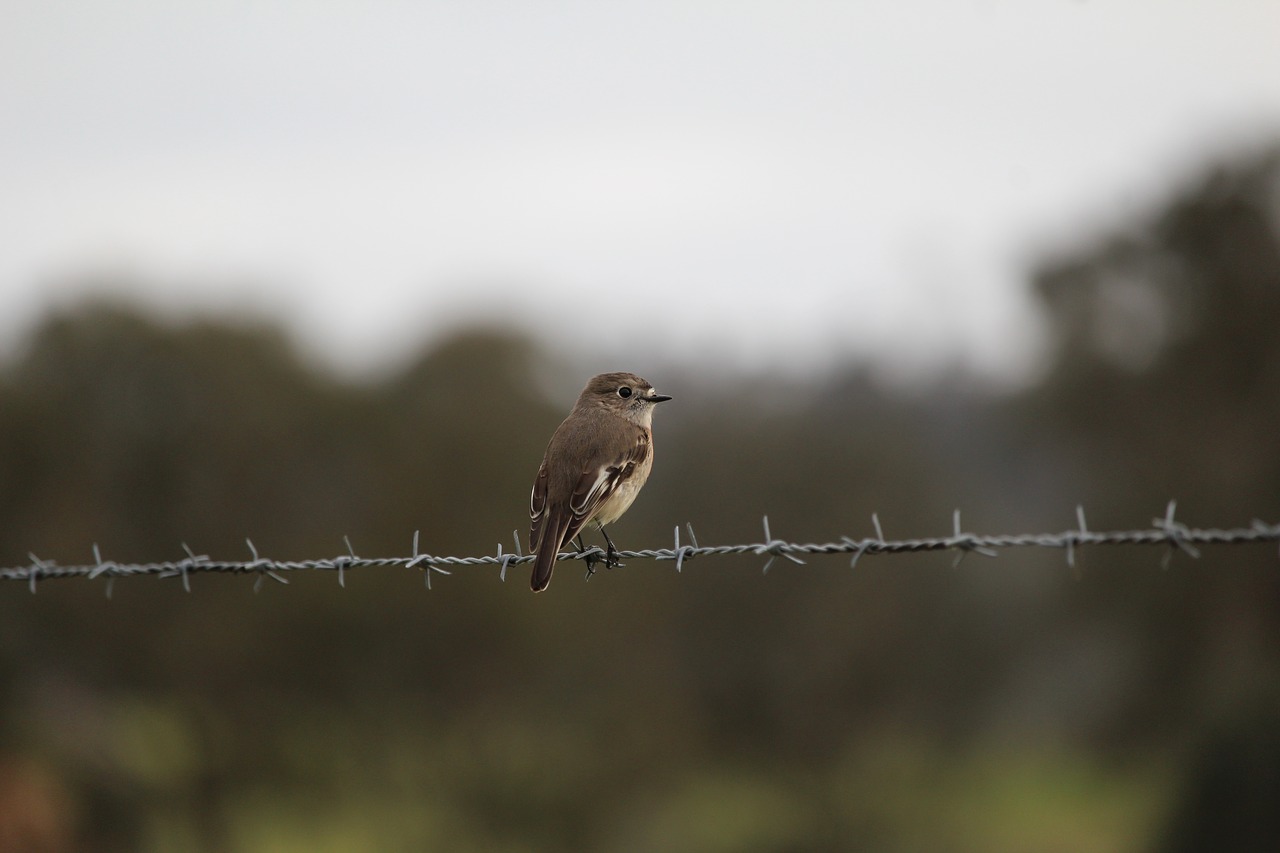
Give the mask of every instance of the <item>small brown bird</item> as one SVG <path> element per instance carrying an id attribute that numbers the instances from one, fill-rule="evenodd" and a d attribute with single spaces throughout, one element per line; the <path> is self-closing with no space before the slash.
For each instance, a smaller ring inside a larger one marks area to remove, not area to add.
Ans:
<path id="1" fill-rule="evenodd" d="M 574 538 L 587 522 L 595 522 L 608 544 L 606 564 L 616 563 L 616 550 L 603 527 L 624 515 L 649 476 L 653 463 L 652 416 L 654 405 L 672 398 L 655 392 L 650 383 L 634 374 L 621 372 L 598 375 L 589 380 L 571 412 L 552 435 L 531 493 L 531 548 L 536 556 L 530 583 L 535 593 L 548 587 L 560 547 Z"/>

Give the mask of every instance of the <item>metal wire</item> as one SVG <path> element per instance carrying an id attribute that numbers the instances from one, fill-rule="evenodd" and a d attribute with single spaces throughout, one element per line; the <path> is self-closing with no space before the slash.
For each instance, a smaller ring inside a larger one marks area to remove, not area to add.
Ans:
<path id="1" fill-rule="evenodd" d="M 763 519 L 763 542 L 700 547 L 691 526 L 686 525 L 691 544 L 682 544 L 678 525 L 675 529 L 672 547 L 615 552 L 618 559 L 672 561 L 678 573 L 690 559 L 707 556 L 746 554 L 768 556 L 762 571 L 767 572 L 779 556 L 795 564 L 805 564 L 800 555 L 850 554 L 852 568 L 864 555 L 956 551 L 956 565 L 971 552 L 992 558 L 1005 549 L 1032 547 L 1062 548 L 1069 566 L 1075 567 L 1076 552 L 1083 546 L 1154 545 L 1167 547 L 1161 562 L 1167 567 L 1174 552 L 1180 551 L 1195 559 L 1201 554 L 1196 546 L 1280 542 L 1280 524 L 1271 525 L 1255 520 L 1250 527 L 1231 529 L 1192 529 L 1174 519 L 1176 502 L 1170 501 L 1163 517 L 1153 518 L 1151 528 L 1125 531 L 1094 532 L 1087 529 L 1083 509 L 1076 507 L 1077 528 L 1054 534 L 979 535 L 962 531 L 959 509 L 954 514 L 952 535 L 886 541 L 877 515 L 872 516 L 876 537 L 857 539 L 848 537 L 822 544 L 789 542 L 772 536 L 767 516 Z M 40 581 L 79 577 L 108 579 L 108 596 L 115 578 L 145 575 L 181 579 L 185 590 L 190 591 L 190 575 L 201 571 L 256 575 L 255 592 L 267 578 L 288 584 L 284 574 L 296 571 L 335 571 L 342 586 L 349 569 L 388 567 L 417 568 L 423 571 L 428 589 L 433 574 L 450 575 L 449 566 L 498 566 L 503 581 L 510 566 L 532 561 L 534 556 L 522 553 L 517 532 L 514 552 L 505 553 L 500 543 L 495 556 L 439 556 L 419 552 L 419 534 L 414 532 L 411 555 L 404 557 L 365 558 L 357 556 L 346 536 L 347 553 L 330 559 L 280 561 L 261 557 L 251 540 L 245 539 L 252 559 L 246 561 L 216 560 L 195 553 L 183 543 L 186 558 L 175 561 L 134 564 L 103 560 L 97 544 L 93 546 L 94 563 L 64 566 L 29 554 L 31 562 L 25 566 L 0 569 L 0 580 L 26 581 L 32 594 Z M 606 552 L 597 546 L 578 553 L 560 553 L 558 560 L 583 560 L 589 577 L 597 565 L 606 561 Z"/>

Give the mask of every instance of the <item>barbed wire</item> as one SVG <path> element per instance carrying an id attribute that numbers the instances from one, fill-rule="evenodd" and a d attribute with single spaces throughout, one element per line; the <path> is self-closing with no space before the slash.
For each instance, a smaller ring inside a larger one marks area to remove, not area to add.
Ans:
<path id="1" fill-rule="evenodd" d="M 773 537 L 767 515 L 763 520 L 764 542 L 700 547 L 691 525 L 686 525 L 691 544 L 681 544 L 680 526 L 675 528 L 672 548 L 615 551 L 616 559 L 672 561 L 678 573 L 690 559 L 707 556 L 753 554 L 767 557 L 762 570 L 767 573 L 778 557 L 803 566 L 801 556 L 849 554 L 852 569 L 864 555 L 956 551 L 955 566 L 970 552 L 992 558 L 1005 549 L 1036 547 L 1063 549 L 1068 566 L 1076 569 L 1076 553 L 1081 546 L 1143 545 L 1166 546 L 1161 565 L 1167 568 L 1175 551 L 1197 559 L 1201 553 L 1196 546 L 1280 542 L 1280 525 L 1254 520 L 1250 527 L 1230 529 L 1195 529 L 1175 520 L 1176 501 L 1170 501 L 1163 517 L 1153 518 L 1151 528 L 1122 531 L 1095 532 L 1088 530 L 1082 506 L 1076 509 L 1077 528 L 1058 533 L 980 535 L 962 531 L 959 509 L 953 513 L 953 531 L 950 536 L 886 540 L 877 514 L 871 515 L 876 536 L 857 540 L 846 536 L 829 543 L 796 543 Z M 202 572 L 256 574 L 255 593 L 268 578 L 286 585 L 285 573 L 297 571 L 336 571 L 340 585 L 345 586 L 345 571 L 360 568 L 399 567 L 423 570 L 426 588 L 430 589 L 432 574 L 450 575 L 449 566 L 497 566 L 504 581 L 509 567 L 534 560 L 534 556 L 522 553 L 518 531 L 514 535 L 515 551 L 505 553 L 500 542 L 495 555 L 458 557 L 419 553 L 419 532 L 414 533 L 410 557 L 368 558 L 357 556 L 348 537 L 343 537 L 347 553 L 330 559 L 280 561 L 261 557 L 251 540 L 245 539 L 252 558 L 246 561 L 218 560 L 195 553 L 183 542 L 185 558 L 175 561 L 129 564 L 102 559 L 98 544 L 93 544 L 93 564 L 61 565 L 29 553 L 29 565 L 0 569 L 0 580 L 26 581 L 31 593 L 36 593 L 39 581 L 81 577 L 91 579 L 106 578 L 109 597 L 115 578 L 149 575 L 179 579 L 190 593 L 190 574 Z M 558 560 L 583 560 L 589 577 L 609 557 L 603 549 L 593 546 L 576 553 L 562 551 Z"/>

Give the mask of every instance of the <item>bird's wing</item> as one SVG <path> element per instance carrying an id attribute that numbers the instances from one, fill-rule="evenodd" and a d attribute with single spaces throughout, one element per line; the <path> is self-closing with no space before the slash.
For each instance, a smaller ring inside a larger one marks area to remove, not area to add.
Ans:
<path id="1" fill-rule="evenodd" d="M 540 467 L 532 489 L 530 500 L 531 531 L 530 538 L 530 548 L 536 552 L 543 535 L 543 528 L 548 518 L 547 508 L 548 490 L 548 471 L 545 459 Z"/>
<path id="2" fill-rule="evenodd" d="M 635 440 L 624 452 L 585 467 L 575 487 L 569 502 L 570 516 L 569 523 L 561 542 L 567 542 L 574 538 L 585 524 L 591 520 L 600 508 L 648 457 L 651 451 L 650 435 L 644 430 L 638 430 Z"/>
<path id="3" fill-rule="evenodd" d="M 566 538 L 564 534 L 570 519 L 562 507 L 548 507 L 548 472 L 545 460 L 540 467 L 530 498 L 531 525 L 530 550 L 536 556 L 531 576 L 531 588 L 536 592 L 546 588 L 552 576 L 557 553 Z"/>

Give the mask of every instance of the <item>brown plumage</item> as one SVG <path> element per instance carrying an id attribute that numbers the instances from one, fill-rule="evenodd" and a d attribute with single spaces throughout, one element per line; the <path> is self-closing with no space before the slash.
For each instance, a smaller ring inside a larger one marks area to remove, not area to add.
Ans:
<path id="1" fill-rule="evenodd" d="M 617 520 L 628 509 L 648 477 L 654 461 L 651 424 L 653 406 L 671 397 L 656 394 L 648 382 L 631 373 L 604 373 L 589 380 L 572 411 L 552 435 L 531 493 L 531 547 L 536 556 L 531 579 L 532 590 L 541 591 L 548 586 L 559 550 L 579 533 L 583 526 L 594 521 L 600 528 Z"/>

